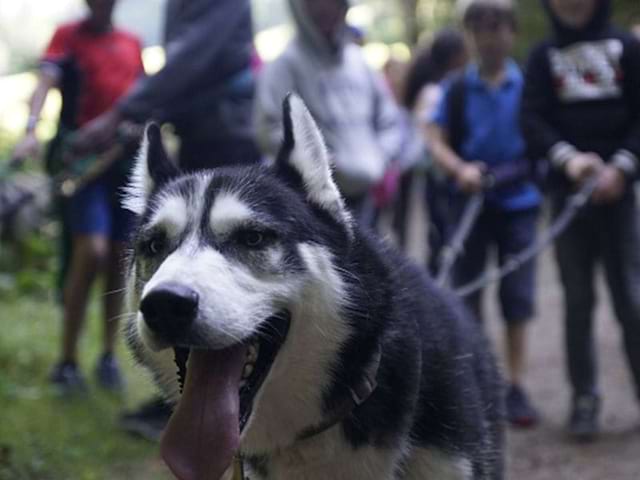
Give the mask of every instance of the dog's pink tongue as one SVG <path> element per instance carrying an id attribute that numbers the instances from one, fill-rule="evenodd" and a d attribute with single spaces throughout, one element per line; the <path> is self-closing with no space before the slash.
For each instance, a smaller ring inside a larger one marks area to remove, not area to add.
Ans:
<path id="1" fill-rule="evenodd" d="M 204 351 L 192 350 L 189 357 L 184 388 L 181 398 L 166 428 L 161 441 L 161 455 L 174 474 L 181 480 L 216 480 L 221 477 L 232 461 L 233 456 L 239 445 L 239 384 L 245 359 L 245 347 L 239 346 L 220 351 Z"/>

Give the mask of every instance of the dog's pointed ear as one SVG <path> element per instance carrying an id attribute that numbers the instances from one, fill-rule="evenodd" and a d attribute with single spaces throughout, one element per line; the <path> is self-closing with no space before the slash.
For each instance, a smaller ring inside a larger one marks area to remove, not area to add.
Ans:
<path id="1" fill-rule="evenodd" d="M 333 179 L 328 152 L 321 133 L 316 123 L 301 98 L 291 93 L 285 97 L 283 104 L 283 142 L 276 161 L 276 165 L 280 173 L 286 176 L 305 191 L 308 200 L 327 211 L 337 220 L 345 225 L 350 233 L 352 222 L 351 217 L 345 206 L 344 201 Z"/>
<path id="2" fill-rule="evenodd" d="M 154 123 L 150 123 L 145 127 L 140 148 L 131 173 L 129 183 L 125 189 L 125 197 L 123 203 L 126 208 L 139 215 L 143 213 L 150 195 L 153 190 L 175 177 L 179 174 L 179 170 L 169 157 L 164 147 L 159 126 Z"/>

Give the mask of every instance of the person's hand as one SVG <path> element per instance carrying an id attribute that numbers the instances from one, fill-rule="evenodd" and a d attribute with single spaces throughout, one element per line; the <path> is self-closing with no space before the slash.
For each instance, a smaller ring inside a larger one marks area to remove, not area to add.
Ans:
<path id="1" fill-rule="evenodd" d="M 591 176 L 595 174 L 603 168 L 604 163 L 601 157 L 595 153 L 587 152 L 589 153 L 580 152 L 569 159 L 565 165 L 565 173 L 572 182 L 581 183 Z"/>
<path id="2" fill-rule="evenodd" d="M 120 113 L 116 109 L 112 109 L 104 113 L 85 125 L 74 134 L 71 144 L 71 148 L 75 154 L 82 154 L 99 150 L 106 146 L 115 139 L 118 127 L 122 119 Z"/>
<path id="3" fill-rule="evenodd" d="M 465 193 L 470 194 L 479 192 L 484 187 L 484 165 L 477 162 L 463 162 L 461 166 L 458 169 L 455 175 L 455 182 L 460 190 Z"/>
<path id="4" fill-rule="evenodd" d="M 597 183 L 592 195 L 593 203 L 600 204 L 612 203 L 621 198 L 625 191 L 626 185 L 626 179 L 623 172 L 614 166 L 610 165 L 607 165 L 603 167 L 598 175 Z"/>
<path id="5" fill-rule="evenodd" d="M 24 138 L 16 145 L 13 151 L 11 159 L 11 164 L 16 165 L 22 163 L 25 159 L 39 155 L 41 146 L 34 132 L 31 132 L 26 134 Z"/>

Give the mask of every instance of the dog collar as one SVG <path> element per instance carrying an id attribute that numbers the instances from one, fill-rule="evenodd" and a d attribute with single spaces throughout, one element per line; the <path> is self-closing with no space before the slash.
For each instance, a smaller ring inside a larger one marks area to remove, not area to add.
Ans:
<path id="1" fill-rule="evenodd" d="M 357 407 L 366 401 L 376 389 L 377 383 L 376 379 L 379 368 L 382 353 L 380 344 L 378 344 L 375 350 L 372 358 L 365 370 L 363 376 L 358 383 L 349 388 L 350 395 L 344 398 L 327 418 L 322 421 L 318 424 L 305 428 L 298 436 L 298 440 L 305 440 L 324 432 L 344 419 Z"/>

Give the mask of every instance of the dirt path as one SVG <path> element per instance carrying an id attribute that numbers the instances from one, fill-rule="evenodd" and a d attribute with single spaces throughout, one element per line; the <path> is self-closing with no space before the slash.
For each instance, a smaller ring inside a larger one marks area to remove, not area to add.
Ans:
<path id="1" fill-rule="evenodd" d="M 619 329 L 611 310 L 608 295 L 602 282 L 598 283 L 599 303 L 596 316 L 597 346 L 600 384 L 603 395 L 602 434 L 597 442 L 583 445 L 572 444 L 567 438 L 564 429 L 568 412 L 569 390 L 565 379 L 562 314 L 562 296 L 554 262 L 549 250 L 538 261 L 538 315 L 530 330 L 530 347 L 527 387 L 543 418 L 540 426 L 531 430 L 508 430 L 507 480 L 640 480 L 640 406 L 635 397 L 623 354 Z M 485 303 L 488 314 L 488 330 L 499 357 L 502 357 L 502 325 L 495 307 L 495 287 L 486 292 Z M 415 258 L 424 258 L 422 235 L 424 231 L 421 209 L 414 210 L 410 250 Z"/>
<path id="2" fill-rule="evenodd" d="M 640 480 L 640 409 L 635 397 L 623 354 L 619 329 L 611 310 L 608 295 L 601 281 L 598 286 L 600 302 L 596 316 L 596 328 L 600 386 L 603 395 L 602 434 L 598 442 L 586 445 L 574 445 L 566 438 L 564 430 L 570 393 L 565 378 L 562 315 L 562 299 L 553 259 L 547 253 L 539 262 L 538 295 L 539 315 L 530 330 L 530 365 L 527 383 L 532 396 L 543 415 L 543 421 L 539 428 L 527 432 L 509 431 L 508 478 L 526 480 Z M 493 321 L 490 335 L 496 344 L 500 341 L 499 322 Z"/>

